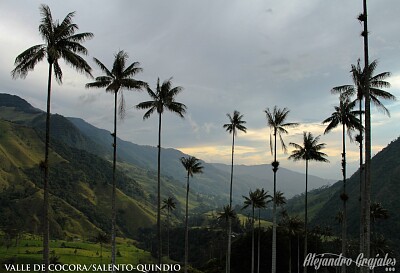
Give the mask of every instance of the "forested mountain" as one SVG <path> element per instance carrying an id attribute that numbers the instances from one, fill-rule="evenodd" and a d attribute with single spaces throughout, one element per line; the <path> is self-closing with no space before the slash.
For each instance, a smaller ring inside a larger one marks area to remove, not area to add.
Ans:
<path id="1" fill-rule="evenodd" d="M 108 229 L 111 172 L 112 138 L 109 131 L 97 128 L 78 118 L 68 118 L 55 114 L 52 118 L 52 139 L 51 143 L 50 188 L 52 203 L 51 221 L 53 236 L 89 236 L 101 229 Z M 36 233 L 41 221 L 42 175 L 39 166 L 43 157 L 44 145 L 44 112 L 31 106 L 28 102 L 16 96 L 0 93 L 0 200 L 2 224 L 13 223 Z M 133 236 L 138 227 L 150 227 L 155 223 L 156 161 L 157 151 L 155 147 L 138 145 L 118 138 L 118 226 L 121 235 Z M 380 202 L 390 213 L 390 219 L 375 222 L 374 229 L 388 235 L 400 230 L 399 205 L 395 198 L 400 194 L 400 142 L 399 138 L 373 158 L 372 201 Z M 193 178 L 191 198 L 191 213 L 200 213 L 220 207 L 228 202 L 229 176 L 230 166 L 222 164 L 213 164 L 202 162 L 205 167 L 203 174 Z M 329 186 L 330 181 L 310 176 L 310 187 L 326 186 L 309 192 L 309 213 L 313 224 L 336 226 L 334 218 L 341 206 L 340 197 L 341 181 Z M 162 197 L 172 196 L 177 199 L 178 205 L 173 217 L 177 223 L 182 222 L 182 216 L 185 191 L 185 171 L 178 159 L 186 154 L 174 149 L 162 149 Z M 247 166 L 235 166 L 234 202 L 241 203 L 243 195 L 258 187 L 271 188 L 272 171 L 269 165 Z M 286 206 L 291 214 L 303 214 L 303 193 L 304 175 L 280 168 L 278 189 L 284 191 L 286 196 L 296 195 Z M 354 236 L 358 229 L 358 171 L 348 180 L 349 208 L 349 230 Z"/>

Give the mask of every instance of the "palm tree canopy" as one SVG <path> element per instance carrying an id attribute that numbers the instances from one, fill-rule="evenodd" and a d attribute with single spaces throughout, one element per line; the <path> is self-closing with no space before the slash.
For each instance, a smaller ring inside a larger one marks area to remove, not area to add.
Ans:
<path id="1" fill-rule="evenodd" d="M 378 62 L 379 61 L 375 60 L 369 64 L 367 68 L 362 69 L 358 58 L 357 65 L 352 64 L 351 67 L 352 67 L 351 71 L 354 85 L 345 85 L 336 87 L 331 90 L 332 93 L 341 93 L 349 97 L 355 95 L 356 95 L 358 100 L 365 98 L 365 90 L 369 89 L 370 97 L 373 104 L 381 111 L 386 115 L 390 116 L 390 112 L 382 103 L 379 99 L 392 100 L 396 100 L 396 97 L 390 93 L 381 89 L 382 88 L 390 88 L 390 83 L 384 80 L 391 76 L 391 72 L 384 72 L 374 75 Z"/>
<path id="2" fill-rule="evenodd" d="M 289 236 L 294 236 L 301 233 L 303 229 L 304 226 L 304 222 L 297 216 L 288 216 L 284 217 L 281 224 L 282 226 L 286 231 Z"/>
<path id="3" fill-rule="evenodd" d="M 372 222 L 376 222 L 377 219 L 385 219 L 389 218 L 389 214 L 388 210 L 383 207 L 381 203 L 377 202 L 375 202 L 371 204 L 370 209 L 371 220 Z"/>
<path id="4" fill-rule="evenodd" d="M 147 86 L 147 91 L 152 100 L 140 103 L 135 107 L 138 109 L 142 109 L 149 110 L 144 114 L 143 119 L 148 119 L 155 110 L 157 113 L 162 114 L 165 109 L 171 112 L 178 114 L 183 119 L 187 108 L 183 103 L 176 102 L 176 96 L 184 89 L 180 86 L 172 87 L 172 77 L 160 84 L 160 81 L 158 77 L 157 83 L 156 92 L 155 92 Z"/>
<path id="5" fill-rule="evenodd" d="M 217 219 L 219 220 L 224 219 L 226 221 L 228 221 L 230 219 L 235 219 L 237 217 L 236 213 L 234 209 L 232 209 L 230 205 L 225 205 L 227 206 L 224 206 L 222 211 L 218 213 Z"/>
<path id="6" fill-rule="evenodd" d="M 160 208 L 163 209 L 168 209 L 166 210 L 171 211 L 175 209 L 176 207 L 176 202 L 174 198 L 173 197 L 169 197 L 165 199 L 164 198 L 163 203 L 164 203 L 162 207 Z"/>
<path id="7" fill-rule="evenodd" d="M 324 153 L 319 151 L 326 147 L 326 143 L 318 143 L 320 136 L 318 136 L 314 138 L 312 134 L 309 132 L 303 132 L 303 146 L 292 142 L 289 144 L 295 148 L 295 149 L 289 157 L 289 159 L 293 159 L 295 161 L 304 160 L 309 161 L 330 162 L 324 157 L 328 156 Z"/>
<path id="8" fill-rule="evenodd" d="M 47 5 L 42 4 L 40 7 L 40 12 L 42 16 L 41 23 L 39 26 L 39 31 L 44 41 L 43 44 L 36 45 L 29 48 L 16 57 L 15 62 L 15 69 L 10 73 L 14 79 L 18 77 L 25 78 L 29 71 L 33 70 L 36 64 L 46 58 L 47 58 L 48 63 L 54 67 L 54 74 L 58 83 L 62 84 L 62 71 L 59 62 L 60 57 L 68 64 L 79 72 L 84 73 L 91 76 L 91 68 L 87 63 L 79 54 L 87 55 L 88 52 L 86 48 L 80 44 L 86 40 L 91 39 L 94 35 L 88 32 L 82 33 L 75 33 L 78 29 L 78 27 L 72 20 L 76 12 L 69 12 L 60 24 L 59 20 L 54 21 L 50 9 Z"/>
<path id="9" fill-rule="evenodd" d="M 241 196 L 245 199 L 243 209 L 245 209 L 250 206 L 254 208 L 265 208 L 270 201 L 271 203 L 272 197 L 272 196 L 268 194 L 268 191 L 264 191 L 264 189 L 257 189 L 254 191 L 249 191 L 249 196 Z"/>
<path id="10" fill-rule="evenodd" d="M 194 174 L 198 173 L 202 173 L 204 168 L 201 164 L 201 163 L 198 158 L 191 156 L 186 157 L 188 158 L 182 157 L 181 157 L 180 161 L 186 170 L 189 176 L 190 175 L 192 178 Z"/>
<path id="11" fill-rule="evenodd" d="M 127 66 L 126 63 L 129 57 L 127 53 L 122 50 L 114 55 L 114 59 L 113 66 L 111 71 L 99 60 L 97 58 L 93 58 L 95 63 L 96 63 L 105 75 L 101 76 L 95 78 L 95 82 L 85 84 L 86 88 L 106 88 L 106 92 L 117 93 L 120 91 L 119 112 L 120 118 L 123 118 L 125 113 L 125 103 L 122 91 L 122 89 L 135 90 L 139 91 L 143 88 L 147 87 L 147 83 L 133 79 L 132 77 L 143 70 L 139 67 L 140 63 L 138 62 L 134 62 Z"/>
<path id="12" fill-rule="evenodd" d="M 241 115 L 239 111 L 235 110 L 232 117 L 228 112 L 227 116 L 229 119 L 229 123 L 223 125 L 223 129 L 224 127 L 229 133 L 233 133 L 235 135 L 237 134 L 237 130 L 241 131 L 246 133 L 247 128 L 243 125 L 246 124 L 246 121 L 242 120 L 243 119 L 243 115 Z"/>
<path id="13" fill-rule="evenodd" d="M 358 117 L 356 116 L 360 114 L 360 111 L 351 110 L 356 106 L 356 101 L 350 101 L 348 97 L 340 96 L 340 105 L 334 107 L 335 111 L 331 115 L 331 116 L 326 119 L 322 122 L 324 124 L 329 123 L 324 132 L 325 135 L 330 132 L 340 124 L 344 125 L 348 129 L 347 133 L 351 139 L 352 137 L 351 133 L 356 130 L 359 130 L 362 126 Z"/>
<path id="14" fill-rule="evenodd" d="M 276 191 L 275 198 L 275 202 L 277 206 L 280 206 L 286 204 L 286 197 L 285 197 L 283 192 L 279 191 Z"/>
<path id="15" fill-rule="evenodd" d="M 286 153 L 287 152 L 287 148 L 283 140 L 282 135 L 283 134 L 288 134 L 288 132 L 286 128 L 294 127 L 298 126 L 298 123 L 290 123 L 286 122 L 287 117 L 290 111 L 286 108 L 281 109 L 279 108 L 275 105 L 272 111 L 268 108 L 264 111 L 266 113 L 267 123 L 270 128 L 273 132 L 274 136 L 275 135 L 275 131 L 279 137 L 283 151 Z M 274 153 L 271 134 L 270 135 L 270 146 L 271 154 L 273 154 Z"/>

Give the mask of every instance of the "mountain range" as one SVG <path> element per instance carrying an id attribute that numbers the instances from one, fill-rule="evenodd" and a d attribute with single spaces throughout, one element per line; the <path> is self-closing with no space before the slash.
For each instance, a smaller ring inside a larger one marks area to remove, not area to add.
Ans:
<path id="1" fill-rule="evenodd" d="M 112 147 L 112 137 L 110 132 L 96 127 L 79 118 L 70 117 L 54 114 L 51 118 L 51 152 L 50 157 L 51 229 L 55 237 L 93 236 L 97 231 L 109 229 L 111 165 Z M 44 143 L 45 114 L 42 110 L 34 108 L 25 100 L 17 96 L 6 94 L 0 94 L 0 220 L 0 225 L 12 224 L 30 232 L 38 232 L 40 228 L 42 196 L 42 175 L 39 165 L 43 157 Z M 118 230 L 121 236 L 135 237 L 137 230 L 153 226 L 155 222 L 157 151 L 156 147 L 135 144 L 118 138 L 117 143 L 118 168 L 117 219 Z M 373 158 L 373 200 L 381 202 L 389 210 L 391 217 L 374 226 L 396 242 L 400 241 L 393 233 L 400 230 L 399 205 L 396 200 L 399 195 L 400 159 L 400 142 L 399 138 Z M 230 171 L 230 165 L 203 162 L 204 174 L 193 177 L 190 198 L 190 213 L 202 213 L 222 207 L 228 202 Z M 339 198 L 341 183 L 316 177 L 309 176 L 309 187 L 309 207 L 312 225 L 335 225 L 334 218 L 341 205 Z M 162 192 L 163 198 L 173 196 L 177 201 L 177 208 L 173 213 L 173 218 L 176 223 L 182 223 L 185 195 L 185 171 L 180 162 L 180 158 L 187 155 L 175 149 L 163 149 L 161 154 Z M 242 204 L 243 198 L 249 191 L 262 187 L 271 192 L 273 175 L 270 165 L 258 165 L 252 166 L 234 165 L 234 203 Z M 291 214 L 303 214 L 304 175 L 280 167 L 278 188 L 289 198 L 286 208 Z M 349 229 L 352 234 L 357 233 L 358 173 L 354 173 L 348 181 L 349 207 Z"/>

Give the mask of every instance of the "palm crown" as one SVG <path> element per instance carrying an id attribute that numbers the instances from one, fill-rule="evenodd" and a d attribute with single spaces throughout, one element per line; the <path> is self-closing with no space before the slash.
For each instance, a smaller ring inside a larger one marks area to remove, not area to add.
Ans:
<path id="1" fill-rule="evenodd" d="M 268 192 L 263 189 L 257 189 L 254 191 L 249 191 L 249 196 L 243 196 L 244 200 L 245 198 L 243 209 L 247 208 L 247 207 L 251 206 L 255 208 L 265 208 L 266 206 L 271 200 L 267 200 L 268 198 L 272 198 L 273 197 L 269 195 Z"/>
<path id="2" fill-rule="evenodd" d="M 117 93 L 123 89 L 134 90 L 140 90 L 145 87 L 147 87 L 147 83 L 133 79 L 132 77 L 143 70 L 139 67 L 140 63 L 138 62 L 134 62 L 126 67 L 126 63 L 128 58 L 128 54 L 122 50 L 115 54 L 113 65 L 111 71 L 100 61 L 96 58 L 93 58 L 95 62 L 106 75 L 100 76 L 95 78 L 95 82 L 90 83 L 86 84 L 86 88 L 106 88 L 106 92 Z M 122 91 L 120 93 L 119 114 L 121 118 L 124 117 L 125 111 L 125 105 Z"/>
<path id="3" fill-rule="evenodd" d="M 243 116 L 244 115 L 241 115 L 239 111 L 235 110 L 232 117 L 228 112 L 227 116 L 229 119 L 230 123 L 224 124 L 223 127 L 224 128 L 230 133 L 232 133 L 235 135 L 237 134 L 237 130 L 239 130 L 245 132 L 246 132 L 247 128 L 243 125 L 246 124 L 246 121 L 242 120 Z"/>
<path id="4" fill-rule="evenodd" d="M 87 63 L 79 54 L 87 55 L 87 49 L 83 46 L 80 43 L 95 36 L 90 32 L 82 33 L 74 33 L 78 30 L 78 26 L 72 22 L 75 12 L 68 13 L 61 23 L 58 20 L 54 21 L 51 14 L 50 8 L 46 5 L 40 5 L 40 11 L 42 16 L 41 23 L 39 26 L 39 31 L 45 43 L 33 46 L 29 48 L 16 57 L 15 62 L 16 67 L 11 73 L 14 78 L 20 77 L 25 78 L 29 71 L 33 70 L 36 64 L 41 61 L 46 57 L 49 64 L 54 67 L 54 72 L 56 80 L 60 83 L 62 83 L 62 71 L 58 61 L 60 58 L 64 59 L 66 63 L 70 65 L 78 71 L 87 74 L 91 76 L 91 68 Z"/>
<path id="5" fill-rule="evenodd" d="M 288 115 L 290 111 L 286 108 L 280 109 L 276 107 L 275 105 L 272 111 L 268 108 L 264 111 L 266 114 L 267 119 L 267 123 L 270 128 L 270 129 L 274 131 L 274 136 L 278 135 L 280 140 L 283 151 L 286 153 L 287 149 L 282 137 L 282 134 L 288 134 L 288 132 L 286 128 L 294 127 L 298 126 L 298 123 L 287 123 L 286 120 Z M 273 148 L 271 134 L 270 137 L 270 146 L 271 154 L 275 153 L 274 152 Z"/>
<path id="6" fill-rule="evenodd" d="M 385 80 L 392 74 L 389 72 L 383 72 L 376 75 L 373 75 L 376 69 L 378 62 L 375 60 L 369 64 L 367 68 L 361 69 L 360 60 L 358 59 L 357 65 L 351 64 L 352 69 L 351 70 L 353 81 L 355 85 L 346 85 L 335 87 L 330 91 L 333 93 L 341 93 L 349 97 L 355 95 L 359 101 L 365 97 L 365 90 L 369 90 L 371 100 L 373 104 L 390 117 L 390 112 L 382 103 L 380 99 L 390 100 L 394 100 L 397 98 L 390 93 L 381 89 L 382 88 L 390 88 L 390 83 Z"/>
<path id="7" fill-rule="evenodd" d="M 295 149 L 289 157 L 289 159 L 293 159 L 295 161 L 304 160 L 311 161 L 309 160 L 315 161 L 326 162 L 330 162 L 324 157 L 328 156 L 324 153 L 319 151 L 322 149 L 327 145 L 324 143 L 318 143 L 320 137 L 318 136 L 314 138 L 312 134 L 308 132 L 309 133 L 303 132 L 303 146 L 292 142 L 289 144 L 295 148 Z"/>
<path id="8" fill-rule="evenodd" d="M 325 135 L 335 128 L 340 124 L 344 125 L 348 130 L 347 132 L 350 138 L 352 137 L 351 133 L 355 130 L 359 130 L 362 126 L 359 119 L 355 116 L 361 112 L 352 110 L 355 107 L 356 101 L 350 102 L 349 98 L 341 96 L 340 98 L 340 102 L 339 106 L 334 107 L 335 111 L 331 115 L 331 116 L 326 119 L 322 122 L 324 124 L 329 123 L 324 132 Z"/>
<path id="9" fill-rule="evenodd" d="M 176 207 L 176 203 L 173 197 L 168 197 L 168 198 L 163 200 L 163 207 L 162 205 L 161 209 L 168 209 L 166 210 L 171 211 L 175 209 Z"/>
<path id="10" fill-rule="evenodd" d="M 181 157 L 180 161 L 186 170 L 189 176 L 193 177 L 194 174 L 198 173 L 202 173 L 203 167 L 201 164 L 201 162 L 196 157 L 190 156 L 186 158 L 185 157 Z"/>
<path id="11" fill-rule="evenodd" d="M 164 110 L 168 110 L 179 115 L 179 116 L 183 118 L 187 107 L 183 104 L 175 101 L 175 97 L 184 89 L 179 86 L 172 88 L 172 78 L 164 81 L 160 87 L 160 81 L 158 77 L 156 91 L 155 93 L 150 87 L 147 87 L 147 91 L 150 96 L 153 100 L 140 103 L 136 106 L 139 109 L 148 109 L 148 111 L 144 114 L 143 119 L 148 119 L 155 110 L 157 113 L 162 114 Z"/>

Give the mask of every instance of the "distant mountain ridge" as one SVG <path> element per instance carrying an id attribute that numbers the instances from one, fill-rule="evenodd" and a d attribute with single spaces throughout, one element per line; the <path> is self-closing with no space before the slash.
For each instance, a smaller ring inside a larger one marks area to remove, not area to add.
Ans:
<path id="1" fill-rule="evenodd" d="M 53 137 L 77 149 L 82 149 L 99 156 L 110 159 L 112 154 L 112 138 L 109 131 L 95 127 L 82 119 L 73 117 L 66 118 L 55 113 L 52 117 L 52 123 L 51 133 Z M 230 165 L 210 163 L 203 162 L 206 171 L 200 176 L 193 177 L 193 189 L 200 194 L 220 196 L 220 202 L 227 202 L 228 198 L 230 171 Z M 267 165 L 249 166 L 235 165 L 233 190 L 235 203 L 242 203 L 242 195 L 247 194 L 248 190 L 262 187 L 271 191 L 272 187 L 272 174 L 271 167 Z M 29 103 L 17 96 L 6 94 L 0 94 L 0 107 L 13 107 L 20 112 L 17 116 L 4 108 L 0 116 L 11 121 L 43 129 L 45 125 L 43 117 L 44 112 L 32 107 Z M 122 161 L 153 171 L 157 170 L 157 148 L 152 146 L 140 145 L 117 138 L 118 147 L 117 156 Z M 172 181 L 179 181 L 184 184 L 182 177 L 185 177 L 185 172 L 181 165 L 179 158 L 187 155 L 175 149 L 167 148 L 162 148 L 161 159 L 161 169 L 163 176 L 170 177 Z M 286 197 L 291 197 L 304 191 L 304 174 L 290 171 L 280 167 L 278 188 L 284 192 Z M 310 176 L 310 189 L 317 188 L 334 182 L 335 181 Z M 33 117 L 30 112 L 35 113 Z"/>

